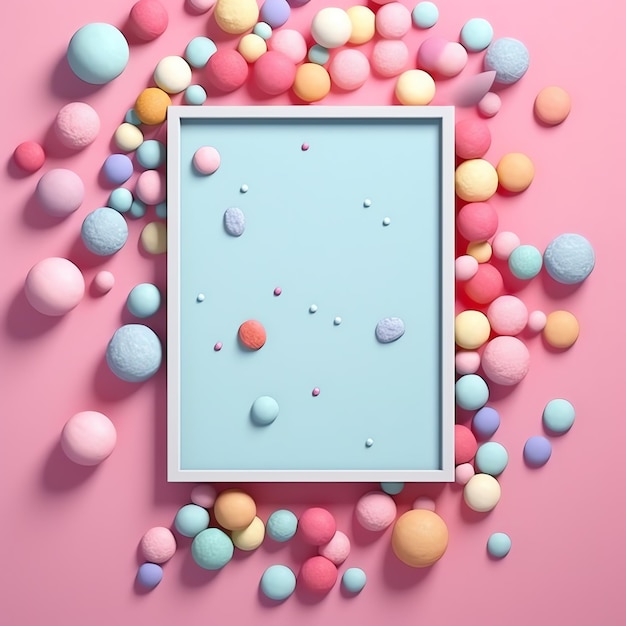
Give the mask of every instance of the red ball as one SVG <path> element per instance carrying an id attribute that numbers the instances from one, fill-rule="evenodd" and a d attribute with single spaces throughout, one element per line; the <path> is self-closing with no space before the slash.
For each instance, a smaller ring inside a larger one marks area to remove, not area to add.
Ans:
<path id="1" fill-rule="evenodd" d="M 496 233 L 498 226 L 498 215 L 491 205 L 486 202 L 475 202 L 464 205 L 460 210 L 457 216 L 457 228 L 460 234 L 466 239 L 471 242 L 477 242 L 486 241 L 492 237 Z"/>
<path id="2" fill-rule="evenodd" d="M 29 173 L 34 173 L 42 167 L 45 161 L 46 156 L 44 150 L 41 145 L 33 141 L 25 141 L 17 146 L 14 152 L 14 161 L 21 169 Z"/>
<path id="3" fill-rule="evenodd" d="M 504 285 L 501 273 L 492 265 L 485 263 L 480 263 L 476 274 L 466 282 L 464 286 L 466 295 L 472 300 L 479 304 L 488 304 L 504 293 Z"/>
<path id="4" fill-rule="evenodd" d="M 312 507 L 304 511 L 300 517 L 298 523 L 298 531 L 306 542 L 315 546 L 319 546 L 329 542 L 333 537 L 336 531 L 336 522 L 334 516 L 326 509 L 319 507 Z"/>
<path id="5" fill-rule="evenodd" d="M 234 91 L 239 88 L 246 82 L 249 70 L 247 62 L 240 53 L 232 49 L 223 48 L 217 50 L 209 59 L 206 68 L 207 76 L 211 84 L 220 91 L 227 93 Z"/>
<path id="6" fill-rule="evenodd" d="M 455 465 L 458 465 L 470 462 L 475 456 L 478 447 L 476 438 L 470 429 L 463 425 L 457 424 L 455 427 L 455 442 L 454 447 L 455 461 Z"/>
<path id="7" fill-rule="evenodd" d="M 152 41 L 164 33 L 168 25 L 169 19 L 167 11 L 163 5 L 157 0 L 138 0 L 131 9 L 129 17 L 129 21 L 132 32 L 140 39 L 144 41 Z"/>
<path id="8" fill-rule="evenodd" d="M 309 590 L 316 593 L 326 593 L 332 589 L 336 582 L 338 574 L 336 566 L 328 559 L 322 556 L 313 556 L 306 560 L 302 565 L 299 576 L 299 581 Z"/>
<path id="9" fill-rule="evenodd" d="M 294 82 L 296 71 L 296 66 L 294 62 L 282 52 L 274 51 L 268 51 L 259 57 L 254 65 L 254 78 L 256 83 L 260 90 L 269 95 L 277 95 L 285 92 L 290 89 Z"/>
<path id="10" fill-rule="evenodd" d="M 479 118 L 469 118 L 455 123 L 455 147 L 456 155 L 462 159 L 467 159 L 482 158 L 488 150 L 491 144 L 491 134 L 488 126 L 486 122 Z"/>

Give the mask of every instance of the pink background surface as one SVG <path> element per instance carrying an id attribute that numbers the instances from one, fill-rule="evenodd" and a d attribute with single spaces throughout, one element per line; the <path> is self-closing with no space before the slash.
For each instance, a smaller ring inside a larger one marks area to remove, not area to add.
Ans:
<path id="1" fill-rule="evenodd" d="M 163 369 L 148 383 L 134 386 L 117 382 L 104 365 L 104 349 L 115 328 L 131 318 L 123 311 L 127 293 L 137 282 L 152 281 L 165 288 L 165 257 L 151 258 L 139 249 L 138 234 L 148 218 L 130 222 L 129 244 L 113 258 L 100 260 L 86 254 L 78 235 L 85 214 L 106 202 L 109 190 L 100 183 L 99 168 L 111 149 L 110 137 L 163 55 L 181 54 L 191 37 L 207 33 L 207 16 L 192 15 L 179 0 L 163 0 L 171 15 L 168 31 L 154 43 L 132 46 L 129 66 L 121 77 L 101 88 L 84 85 L 69 72 L 63 54 L 74 30 L 93 20 L 122 25 L 132 3 L 126 0 L 97 3 L 65 0 L 52 2 L 4 3 L 0 13 L 0 56 L 3 60 L 2 145 L 2 328 L 0 334 L 2 405 L 0 462 L 4 503 L 1 611 L 6 624 L 167 624 L 184 622 L 302 624 L 324 623 L 621 624 L 626 620 L 623 587 L 624 534 L 622 376 L 621 232 L 626 226 L 623 198 L 622 100 L 617 94 L 625 12 L 620 3 L 604 0 L 583 11 L 565 0 L 536 0 L 512 4 L 494 0 L 439 0 L 440 21 L 432 32 L 455 40 L 466 19 L 481 16 L 493 23 L 496 37 L 513 36 L 526 42 L 532 66 L 521 82 L 501 92 L 503 104 L 500 114 L 488 122 L 494 139 L 486 157 L 494 163 L 508 151 L 525 151 L 536 163 L 537 177 L 528 191 L 516 197 L 494 197 L 502 228 L 541 249 L 560 232 L 580 232 L 595 245 L 598 265 L 588 281 L 576 289 L 558 287 L 542 274 L 518 293 L 531 310 L 571 309 L 581 323 L 581 339 L 565 354 L 547 350 L 540 337 L 526 338 L 532 354 L 530 374 L 517 388 L 496 395 L 492 405 L 502 413 L 502 426 L 494 438 L 508 448 L 511 462 L 500 479 L 504 496 L 490 515 L 474 514 L 463 505 L 461 489 L 453 485 L 409 485 L 397 499 L 401 512 L 419 495 L 432 495 L 451 533 L 445 558 L 429 570 L 410 570 L 390 552 L 390 530 L 375 538 L 355 528 L 352 517 L 355 500 L 372 485 L 247 485 L 264 519 L 276 508 L 292 508 L 297 514 L 310 505 L 327 505 L 352 540 L 353 550 L 344 567 L 363 567 L 369 580 L 359 597 L 345 598 L 338 585 L 320 601 L 298 590 L 285 604 L 273 606 L 258 593 L 259 576 L 268 565 L 282 562 L 296 569 L 312 551 L 296 540 L 281 546 L 268 541 L 253 554 L 239 553 L 224 570 L 211 574 L 193 564 L 187 539 L 179 537 L 179 551 L 164 568 L 164 580 L 152 593 L 142 593 L 135 584 L 138 542 L 148 527 L 171 524 L 177 508 L 189 501 L 191 485 L 165 483 L 165 375 Z M 99 268 L 111 269 L 117 281 L 113 291 L 101 298 L 88 293 L 78 308 L 63 318 L 43 318 L 29 307 L 21 290 L 28 268 L 46 256 L 67 256 L 80 266 L 89 285 Z M 40 173 L 23 177 L 10 162 L 16 144 L 30 138 L 45 142 L 57 109 L 74 99 L 90 102 L 102 116 L 102 135 L 80 155 L 52 154 Z M 65 458 L 57 442 L 65 420 L 80 410 L 99 410 L 110 416 L 119 433 L 114 455 L 94 470 L 75 466 Z M 82 207 L 65 221 L 51 223 L 32 198 L 39 175 L 53 167 L 70 167 L 83 177 L 88 191 Z M 522 462 L 522 447 L 528 436 L 542 433 L 541 412 L 547 400 L 564 396 L 576 406 L 577 420 L 569 434 L 553 440 L 553 457 L 543 469 L 531 470 Z M 573 111 L 560 127 L 542 128 L 533 120 L 532 103 L 539 88 L 558 83 L 573 95 Z M 329 95 L 327 104 L 393 104 L 393 80 L 371 79 L 359 92 Z M 490 533 L 506 531 L 514 541 L 511 553 L 502 561 L 489 560 L 485 547 Z M 307 28 L 315 11 L 325 5 L 349 7 L 353 1 L 315 2 L 294 11 L 286 27 Z M 290 96 L 261 101 L 246 86 L 234 94 L 210 100 L 219 104 L 290 103 Z M 406 40 L 413 54 L 425 35 L 414 28 Z M 443 84 L 434 103 L 447 103 L 454 81 Z M 162 312 L 148 323 L 165 339 Z M 471 56 L 466 75 L 480 67 L 480 54 Z M 473 115 L 473 110 L 459 110 L 458 119 Z"/>

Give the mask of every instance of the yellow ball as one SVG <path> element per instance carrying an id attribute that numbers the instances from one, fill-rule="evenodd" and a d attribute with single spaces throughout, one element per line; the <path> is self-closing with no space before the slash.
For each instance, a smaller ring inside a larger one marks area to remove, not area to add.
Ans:
<path id="1" fill-rule="evenodd" d="M 492 510 L 499 502 L 501 495 L 501 489 L 497 479 L 488 474 L 478 473 L 471 477 L 464 487 L 464 500 L 468 507 L 477 512 L 487 512 Z"/>
<path id="2" fill-rule="evenodd" d="M 259 9 L 256 0 L 217 0 L 213 13 L 214 19 L 221 30 L 229 34 L 241 34 L 253 28 L 257 21 L 259 16 Z"/>
<path id="3" fill-rule="evenodd" d="M 142 131 L 136 126 L 127 122 L 123 122 L 116 130 L 114 134 L 114 140 L 117 147 L 124 152 L 131 152 L 138 148 L 142 144 L 144 139 Z"/>
<path id="4" fill-rule="evenodd" d="M 486 241 L 481 242 L 470 242 L 467 247 L 466 254 L 471 256 L 475 258 L 479 263 L 486 263 L 491 259 L 492 255 L 492 247 L 490 243 Z"/>
<path id="5" fill-rule="evenodd" d="M 391 542 L 393 551 L 399 560 L 411 567 L 421 568 L 430 566 L 440 559 L 445 552 L 448 544 L 448 529 L 442 518 L 433 511 L 426 509 L 413 509 L 400 516 L 394 525 Z"/>
<path id="6" fill-rule="evenodd" d="M 486 315 L 480 311 L 474 310 L 465 310 L 458 314 L 455 319 L 455 343 L 461 348 L 469 350 L 475 350 L 484 344 L 489 338 L 491 331 L 490 323 Z"/>
<path id="7" fill-rule="evenodd" d="M 155 255 L 165 253 L 167 249 L 167 229 L 165 224 L 161 222 L 150 222 L 143 229 L 140 236 L 140 241 L 143 248 L 147 253 Z"/>
<path id="8" fill-rule="evenodd" d="M 331 86 L 331 82 L 330 77 L 326 69 L 320 65 L 315 63 L 304 63 L 297 68 L 293 88 L 294 93 L 302 100 L 306 102 L 313 102 L 321 100 L 329 93 Z"/>
<path id="9" fill-rule="evenodd" d="M 259 517 L 255 517 L 249 526 L 241 530 L 232 531 L 231 538 L 235 546 L 241 550 L 246 551 L 251 551 L 257 549 L 263 542 L 265 534 L 265 526 L 263 522 Z"/>
<path id="10" fill-rule="evenodd" d="M 236 489 L 228 489 L 218 494 L 214 504 L 214 513 L 216 521 L 224 528 L 228 530 L 234 531 L 246 529 L 253 521 L 256 515 L 256 505 L 252 497 L 240 490 Z"/>
<path id="11" fill-rule="evenodd" d="M 404 72 L 398 77 L 395 89 L 395 94 L 400 103 L 404 105 L 415 106 L 420 106 L 429 104 L 435 96 L 435 82 L 431 75 L 422 70 L 417 69 L 413 69 Z"/>
<path id="12" fill-rule="evenodd" d="M 498 186 L 498 175 L 495 168 L 487 161 L 483 159 L 471 159 L 463 162 L 458 166 L 455 172 L 455 189 L 458 197 L 468 202 L 480 202 L 485 201 L 492 197 L 496 191 Z"/>
<path id="13" fill-rule="evenodd" d="M 243 36 L 238 45 L 238 51 L 248 63 L 253 63 L 262 55 L 267 51 L 267 45 L 265 40 L 261 37 L 253 33 L 250 33 Z"/>
<path id="14" fill-rule="evenodd" d="M 508 191 L 516 193 L 523 191 L 529 187 L 534 177 L 535 170 L 534 165 L 528 156 L 522 153 L 508 153 L 501 158 L 496 168 L 499 184 Z"/>
<path id="15" fill-rule="evenodd" d="M 167 115 L 167 108 L 172 104 L 170 96 L 164 91 L 157 87 L 151 87 L 143 90 L 136 100 L 134 109 L 141 122 L 147 125 L 155 125 L 163 123 L 166 119 Z"/>
<path id="16" fill-rule="evenodd" d="M 547 317 L 545 326 L 543 330 L 543 336 L 546 342 L 551 346 L 558 349 L 566 349 L 572 346 L 578 338 L 580 329 L 579 324 L 576 318 L 572 313 L 562 310 L 558 310 L 550 313 Z"/>
<path id="17" fill-rule="evenodd" d="M 354 6 L 345 10 L 352 24 L 352 32 L 348 41 L 352 44 L 357 45 L 363 44 L 371 40 L 375 33 L 375 15 L 373 11 L 367 7 L 363 6 Z"/>

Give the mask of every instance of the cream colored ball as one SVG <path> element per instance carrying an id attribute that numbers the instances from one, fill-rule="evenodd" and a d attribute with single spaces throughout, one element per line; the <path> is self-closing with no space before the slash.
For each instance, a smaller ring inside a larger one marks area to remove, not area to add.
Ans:
<path id="1" fill-rule="evenodd" d="M 217 0 L 213 12 L 213 16 L 220 29 L 226 33 L 235 35 L 244 33 L 253 28 L 257 21 L 259 16 L 259 8 L 256 0 Z"/>
<path id="2" fill-rule="evenodd" d="M 396 97 L 401 104 L 409 106 L 420 106 L 427 105 L 433 100 L 436 91 L 435 82 L 431 75 L 424 70 L 414 69 L 406 71 L 399 75 L 396 83 L 395 92 Z"/>
<path id="3" fill-rule="evenodd" d="M 263 542 L 265 535 L 265 526 L 263 522 L 259 517 L 255 516 L 252 522 L 244 529 L 232 531 L 231 538 L 235 546 L 241 550 L 246 551 L 251 551 L 257 549 Z"/>
<path id="4" fill-rule="evenodd" d="M 480 347 L 489 339 L 491 328 L 489 321 L 486 315 L 480 311 L 474 310 L 465 310 L 458 314 L 455 319 L 455 343 L 461 348 L 468 350 L 474 350 Z"/>
<path id="5" fill-rule="evenodd" d="M 478 473 L 471 477 L 464 487 L 464 498 L 465 502 L 469 508 L 477 512 L 487 512 L 492 510 L 499 502 L 501 495 L 501 489 L 497 479 L 488 474 Z"/>
<path id="6" fill-rule="evenodd" d="M 492 197 L 498 188 L 498 175 L 496 170 L 492 164 L 483 159 L 471 159 L 461 163 L 457 168 L 455 174 L 455 189 L 458 197 L 468 202 L 480 202 L 485 201 Z"/>

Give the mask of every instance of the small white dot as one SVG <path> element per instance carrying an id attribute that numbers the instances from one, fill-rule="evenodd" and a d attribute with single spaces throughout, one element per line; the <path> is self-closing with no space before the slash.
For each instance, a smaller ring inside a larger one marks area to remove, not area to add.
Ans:
<path id="1" fill-rule="evenodd" d="M 202 302 L 205 300 L 205 296 L 203 293 L 199 293 L 196 298 L 197 302 Z"/>
<path id="2" fill-rule="evenodd" d="M 240 188 L 241 193 L 246 193 L 249 189 L 248 185 L 246 184 L 242 184 Z"/>
<path id="3" fill-rule="evenodd" d="M 365 443 L 366 447 L 372 447 L 374 443 L 374 441 L 372 438 L 368 438 Z"/>
<path id="4" fill-rule="evenodd" d="M 309 311 L 311 313 L 315 313 L 318 309 L 317 305 L 313 304 L 311 306 L 310 304 Z"/>
<path id="5" fill-rule="evenodd" d="M 371 199 L 367 198 L 366 198 L 363 203 L 363 206 L 367 208 L 371 206 L 372 204 L 372 203 Z"/>
<path id="6" fill-rule="evenodd" d="M 337 326 L 341 324 L 342 322 L 342 318 L 338 316 L 336 318 L 335 316 L 333 323 Z"/>
<path id="7" fill-rule="evenodd" d="M 384 226 L 388 226 L 391 222 L 391 221 L 389 217 L 385 217 L 382 222 Z"/>

